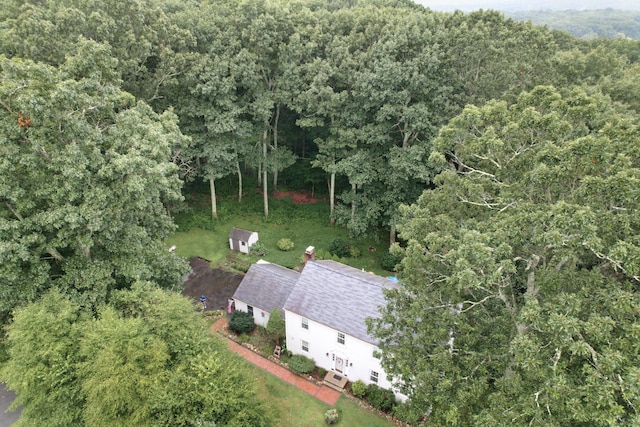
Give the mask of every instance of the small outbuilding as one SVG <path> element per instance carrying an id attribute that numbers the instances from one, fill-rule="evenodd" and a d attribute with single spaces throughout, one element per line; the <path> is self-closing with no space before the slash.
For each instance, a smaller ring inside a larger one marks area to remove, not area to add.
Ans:
<path id="1" fill-rule="evenodd" d="M 229 244 L 231 249 L 237 251 L 248 254 L 251 246 L 258 242 L 258 233 L 253 231 L 246 230 L 234 227 L 231 231 L 229 235 Z"/>

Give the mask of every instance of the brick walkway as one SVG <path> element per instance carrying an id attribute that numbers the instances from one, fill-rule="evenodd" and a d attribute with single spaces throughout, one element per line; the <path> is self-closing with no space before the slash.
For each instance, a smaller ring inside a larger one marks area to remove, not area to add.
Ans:
<path id="1" fill-rule="evenodd" d="M 334 406 L 340 396 L 340 393 L 324 385 L 319 386 L 299 376 L 277 364 L 261 356 L 241 345 L 229 339 L 228 342 L 230 349 L 251 363 L 264 370 L 278 377 L 284 381 L 328 404 Z M 215 322 L 212 328 L 216 331 L 223 329 L 227 322 L 227 318 L 222 318 Z"/>

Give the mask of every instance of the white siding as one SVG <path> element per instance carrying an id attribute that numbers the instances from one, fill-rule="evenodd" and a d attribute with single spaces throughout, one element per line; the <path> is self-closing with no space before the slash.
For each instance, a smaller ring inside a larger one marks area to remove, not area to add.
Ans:
<path id="1" fill-rule="evenodd" d="M 286 310 L 285 314 L 287 345 L 287 349 L 294 354 L 301 354 L 314 360 L 316 365 L 330 371 L 337 367 L 334 357 L 342 359 L 344 364 L 343 375 L 351 381 L 362 380 L 366 385 L 371 383 L 370 376 L 371 370 L 379 373 L 378 385 L 383 388 L 391 389 L 392 385 L 387 379 L 378 359 L 373 356 L 376 346 L 346 334 L 344 344 L 338 343 L 338 331 L 308 319 L 308 329 L 302 328 L 302 316 Z M 309 352 L 302 351 L 302 340 L 309 343 Z"/>
<path id="2" fill-rule="evenodd" d="M 247 245 L 249 248 L 258 242 L 258 234 L 257 232 L 253 232 L 249 238 Z"/>

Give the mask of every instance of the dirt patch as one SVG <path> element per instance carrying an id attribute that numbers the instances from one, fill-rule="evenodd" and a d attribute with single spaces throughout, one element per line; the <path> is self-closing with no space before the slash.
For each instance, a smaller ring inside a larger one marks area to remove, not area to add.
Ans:
<path id="1" fill-rule="evenodd" d="M 186 278 L 184 284 L 183 295 L 190 297 L 199 303 L 201 294 L 207 297 L 206 310 L 226 310 L 228 301 L 233 295 L 242 280 L 244 276 L 219 269 L 211 269 L 209 261 L 197 257 L 191 259 L 190 263 L 192 270 Z"/>

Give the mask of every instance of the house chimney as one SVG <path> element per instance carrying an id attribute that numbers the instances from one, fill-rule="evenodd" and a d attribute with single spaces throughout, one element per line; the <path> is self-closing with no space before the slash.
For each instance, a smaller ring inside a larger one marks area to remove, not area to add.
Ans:
<path id="1" fill-rule="evenodd" d="M 315 260 L 316 258 L 315 247 L 311 246 L 309 246 L 305 251 L 304 255 L 304 259 L 303 264 L 306 265 L 307 261 L 310 260 Z"/>

